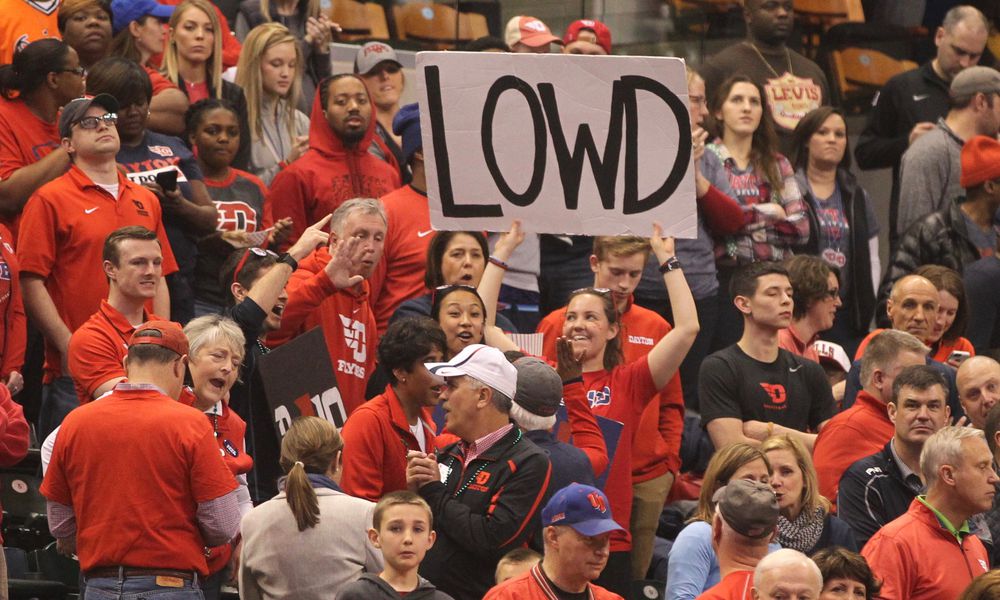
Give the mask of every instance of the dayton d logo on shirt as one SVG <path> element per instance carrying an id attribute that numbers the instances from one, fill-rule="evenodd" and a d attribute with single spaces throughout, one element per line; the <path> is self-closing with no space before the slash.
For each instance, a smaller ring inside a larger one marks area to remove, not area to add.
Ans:
<path id="1" fill-rule="evenodd" d="M 776 384 L 760 383 L 761 388 L 769 395 L 769 401 L 764 402 L 764 408 L 772 410 L 786 410 L 786 404 L 787 396 L 785 387 L 781 384 Z"/>

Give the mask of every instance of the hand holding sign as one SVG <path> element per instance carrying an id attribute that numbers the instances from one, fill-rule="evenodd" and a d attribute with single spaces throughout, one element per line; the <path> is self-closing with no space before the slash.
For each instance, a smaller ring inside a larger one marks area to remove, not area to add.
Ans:
<path id="1" fill-rule="evenodd" d="M 661 265 L 669 259 L 675 256 L 675 240 L 671 237 L 663 237 L 663 231 L 660 223 L 654 221 L 653 228 L 653 234 L 650 239 L 650 243 L 654 254 Z"/>
<path id="2" fill-rule="evenodd" d="M 521 229 L 521 221 L 516 219 L 512 223 L 509 231 L 499 237 L 491 253 L 491 257 L 504 262 L 508 260 L 513 253 L 523 242 L 525 238 L 525 234 Z"/>
<path id="3" fill-rule="evenodd" d="M 595 235 L 642 234 L 654 217 L 661 220 L 670 234 L 693 238 L 696 233 L 690 116 L 687 105 L 686 75 L 683 60 L 673 58 L 506 54 L 425 52 L 417 55 L 418 82 L 421 90 L 421 122 L 432 224 L 438 230 L 503 229 L 512 217 L 521 219 L 529 232 Z"/>

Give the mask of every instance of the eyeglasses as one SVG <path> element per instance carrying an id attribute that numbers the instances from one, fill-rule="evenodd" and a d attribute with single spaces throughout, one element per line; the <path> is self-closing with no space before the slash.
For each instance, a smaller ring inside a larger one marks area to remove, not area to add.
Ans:
<path id="1" fill-rule="evenodd" d="M 833 289 L 828 289 L 822 297 L 828 299 L 833 299 L 839 296 L 840 291 L 838 287 Z"/>
<path id="2" fill-rule="evenodd" d="M 117 114 L 109 112 L 101 116 L 92 116 L 84 117 L 75 122 L 74 125 L 78 125 L 82 129 L 90 130 L 97 129 L 101 123 L 113 128 L 117 122 Z"/>
<path id="3" fill-rule="evenodd" d="M 60 73 L 65 72 L 73 73 L 81 77 L 86 77 L 87 73 L 88 73 L 86 69 L 80 66 L 73 68 L 66 68 L 58 69 L 54 72 Z"/>
<path id="4" fill-rule="evenodd" d="M 238 262 L 233 274 L 232 283 L 238 283 L 238 277 L 245 266 L 251 254 L 260 259 L 270 256 L 276 259 L 278 255 L 272 251 L 257 247 L 251 247 L 246 250 L 239 262 Z"/>

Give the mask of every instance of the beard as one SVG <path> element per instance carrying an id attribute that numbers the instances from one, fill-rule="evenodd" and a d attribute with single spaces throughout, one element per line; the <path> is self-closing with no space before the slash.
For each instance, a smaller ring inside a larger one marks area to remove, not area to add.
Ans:
<path id="1" fill-rule="evenodd" d="M 362 129 L 342 131 L 343 132 L 336 132 L 345 146 L 356 146 L 364 138 L 367 128 Z"/>

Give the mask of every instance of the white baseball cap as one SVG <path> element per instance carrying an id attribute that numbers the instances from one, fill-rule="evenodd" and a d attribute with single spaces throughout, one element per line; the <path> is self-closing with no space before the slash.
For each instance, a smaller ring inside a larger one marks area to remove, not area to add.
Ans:
<path id="1" fill-rule="evenodd" d="M 499 349 L 481 344 L 473 344 L 463 349 L 448 362 L 440 363 L 425 363 L 426 368 L 434 375 L 442 378 L 462 376 L 469 376 L 513 399 L 516 393 L 517 379 L 517 369 L 510 363 Z"/>

